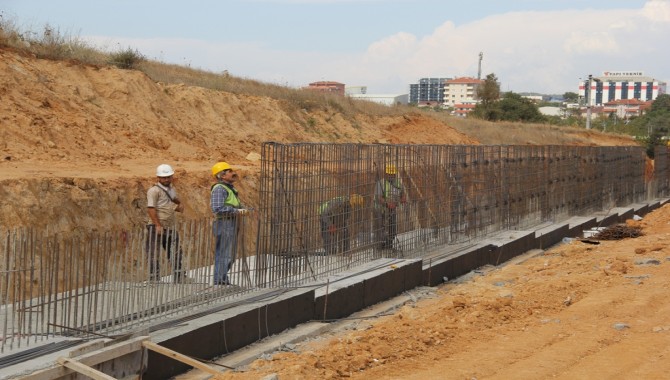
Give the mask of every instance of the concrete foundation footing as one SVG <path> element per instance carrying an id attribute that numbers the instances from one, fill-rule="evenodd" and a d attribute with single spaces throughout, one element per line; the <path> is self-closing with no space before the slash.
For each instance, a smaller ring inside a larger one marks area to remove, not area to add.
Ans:
<path id="1" fill-rule="evenodd" d="M 636 215 L 641 216 L 665 204 L 668 200 L 656 200 L 649 203 L 616 208 L 588 217 L 576 217 L 532 231 L 510 230 L 500 232 L 462 249 L 447 250 L 419 259 L 379 259 L 356 268 L 350 272 L 339 273 L 316 285 L 293 289 L 277 294 L 276 288 L 268 298 L 256 297 L 248 302 L 239 302 L 237 306 L 214 312 L 150 334 L 151 341 L 165 347 L 191 357 L 207 360 L 224 355 L 267 337 L 309 321 L 328 321 L 346 317 L 358 311 L 421 285 L 434 286 L 461 276 L 483 266 L 496 266 L 531 250 L 542 250 L 559 243 L 566 237 L 580 237 L 583 231 L 598 226 L 604 227 L 625 221 Z M 165 379 L 187 371 L 190 367 L 183 363 L 152 351 L 148 351 L 143 379 Z M 10 368 L 2 372 L 12 373 Z"/>

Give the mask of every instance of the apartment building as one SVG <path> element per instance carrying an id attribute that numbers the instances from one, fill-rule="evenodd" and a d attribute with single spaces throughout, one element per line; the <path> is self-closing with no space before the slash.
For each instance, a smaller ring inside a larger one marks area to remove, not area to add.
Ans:
<path id="1" fill-rule="evenodd" d="M 417 84 L 410 84 L 409 99 L 410 104 L 434 106 L 435 105 L 441 105 L 444 100 L 444 90 L 445 82 L 451 78 L 443 78 L 436 77 L 432 78 L 421 78 Z"/>
<path id="2" fill-rule="evenodd" d="M 444 101 L 443 103 L 445 107 L 454 107 L 458 104 L 472 103 L 477 98 L 476 93 L 478 86 L 485 81 L 476 78 L 468 77 L 460 77 L 446 81 L 444 89 Z"/>

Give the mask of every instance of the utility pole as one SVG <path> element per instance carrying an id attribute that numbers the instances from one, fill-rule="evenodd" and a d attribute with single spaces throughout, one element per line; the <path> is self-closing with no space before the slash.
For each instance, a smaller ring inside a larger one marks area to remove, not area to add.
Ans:
<path id="1" fill-rule="evenodd" d="M 587 84 L 587 92 L 584 93 L 587 97 L 587 106 L 586 125 L 586 129 L 591 129 L 592 104 L 591 97 L 591 90 L 592 82 L 600 82 L 600 80 L 596 78 L 595 78 L 590 74 L 589 73 Z"/>
<path id="2" fill-rule="evenodd" d="M 479 53 L 478 70 L 478 74 L 477 79 L 480 80 L 481 80 L 481 68 L 483 57 L 483 52 L 481 52 Z"/>

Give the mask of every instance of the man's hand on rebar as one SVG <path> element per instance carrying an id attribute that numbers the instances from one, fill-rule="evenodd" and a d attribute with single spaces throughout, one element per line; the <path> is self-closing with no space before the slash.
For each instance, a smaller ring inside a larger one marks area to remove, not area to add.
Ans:
<path id="1" fill-rule="evenodd" d="M 328 231 L 330 234 L 334 234 L 336 232 L 336 228 L 335 225 L 332 224 L 328 226 Z"/>
<path id="2" fill-rule="evenodd" d="M 251 212 L 247 209 L 238 209 L 237 212 L 237 214 L 241 216 L 245 216 L 249 214 Z"/>
<path id="3" fill-rule="evenodd" d="M 394 202 L 388 202 L 387 205 L 389 209 L 395 209 L 396 207 L 396 203 Z"/>

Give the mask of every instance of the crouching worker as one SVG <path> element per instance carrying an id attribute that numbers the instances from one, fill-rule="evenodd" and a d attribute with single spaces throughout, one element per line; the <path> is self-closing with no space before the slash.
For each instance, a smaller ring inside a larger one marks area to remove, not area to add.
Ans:
<path id="1" fill-rule="evenodd" d="M 348 226 L 349 220 L 353 209 L 363 206 L 364 201 L 362 196 L 358 194 L 353 194 L 348 197 L 338 197 L 325 202 L 320 206 L 319 211 L 321 230 L 325 253 L 328 255 L 332 255 L 349 251 L 350 245 Z"/>
<path id="2" fill-rule="evenodd" d="M 398 230 L 397 211 L 398 205 L 406 203 L 406 195 L 404 187 L 401 180 L 398 176 L 398 171 L 396 165 L 390 164 L 385 166 L 384 178 L 380 179 L 375 185 L 374 198 L 374 212 L 375 216 L 374 221 L 375 225 L 376 239 L 381 249 L 393 249 Z"/>

